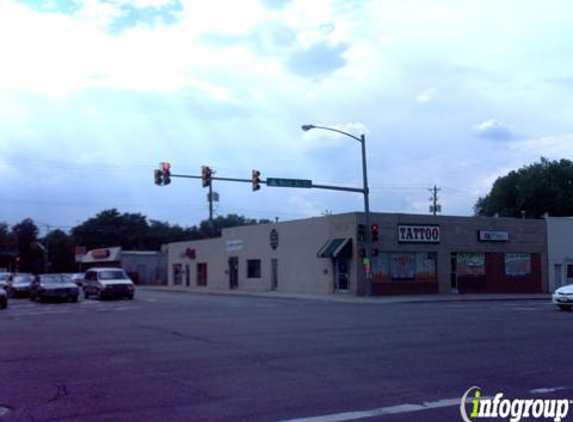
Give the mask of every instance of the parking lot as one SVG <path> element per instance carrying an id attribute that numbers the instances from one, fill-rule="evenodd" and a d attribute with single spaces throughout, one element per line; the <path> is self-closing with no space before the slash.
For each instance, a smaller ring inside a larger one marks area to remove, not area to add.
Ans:
<path id="1" fill-rule="evenodd" d="M 321 417 L 315 421 L 367 419 L 385 421 L 460 420 L 459 399 L 471 386 L 480 386 L 487 393 L 501 391 L 512 397 L 573 397 L 573 366 L 569 357 L 572 344 L 573 312 L 562 312 L 546 301 L 475 302 L 465 303 L 353 304 L 318 301 L 164 292 L 139 289 L 134 300 L 81 300 L 77 303 L 37 303 L 24 299 L 11 300 L 8 310 L 0 311 L 0 331 L 2 336 L 0 402 L 0 420 L 21 421 L 283 421 Z"/>

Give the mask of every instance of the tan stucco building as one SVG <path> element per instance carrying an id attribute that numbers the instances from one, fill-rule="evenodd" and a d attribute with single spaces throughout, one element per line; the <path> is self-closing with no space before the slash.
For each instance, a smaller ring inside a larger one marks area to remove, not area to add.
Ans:
<path id="1" fill-rule="evenodd" d="M 475 217 L 459 217 L 401 214 L 372 213 L 370 220 L 375 229 L 364 227 L 364 213 L 349 213 L 307 219 L 223 229 L 221 237 L 207 240 L 172 243 L 167 246 L 168 256 L 169 284 L 198 289 L 261 291 L 276 290 L 280 292 L 328 294 L 342 292 L 358 295 L 365 294 L 370 286 L 374 295 L 482 292 L 487 293 L 520 292 L 544 292 L 548 291 L 547 272 L 547 229 L 545 220 Z M 374 234 L 371 277 L 367 277 L 364 268 L 365 249 L 364 240 L 366 229 Z"/>

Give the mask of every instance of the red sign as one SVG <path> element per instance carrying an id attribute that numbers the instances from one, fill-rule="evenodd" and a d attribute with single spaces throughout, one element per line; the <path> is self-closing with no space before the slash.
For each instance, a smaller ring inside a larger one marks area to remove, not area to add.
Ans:
<path id="1" fill-rule="evenodd" d="M 185 252 L 185 256 L 190 259 L 196 259 L 196 251 L 195 249 L 187 248 Z"/>
<path id="2" fill-rule="evenodd" d="M 105 259 L 110 257 L 110 250 L 106 248 L 107 249 L 97 249 L 92 251 L 92 255 L 94 259 Z"/>

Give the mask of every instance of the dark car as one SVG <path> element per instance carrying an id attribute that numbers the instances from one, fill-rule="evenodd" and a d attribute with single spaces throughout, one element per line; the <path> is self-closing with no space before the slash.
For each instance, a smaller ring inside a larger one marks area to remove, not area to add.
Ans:
<path id="1" fill-rule="evenodd" d="M 31 284 L 34 280 L 34 276 L 32 274 L 22 273 L 17 273 L 12 276 L 7 285 L 5 289 L 7 292 L 9 297 L 28 297 L 30 294 Z"/>
<path id="2" fill-rule="evenodd" d="M 31 283 L 30 300 L 38 300 L 42 301 L 46 299 L 61 300 L 70 300 L 75 302 L 78 300 L 79 292 L 78 286 L 74 283 L 66 280 L 60 275 L 40 275 Z"/>
<path id="3" fill-rule="evenodd" d="M 8 301 L 7 298 L 7 294 L 3 288 L 0 288 L 0 309 L 5 309 L 7 306 Z"/>

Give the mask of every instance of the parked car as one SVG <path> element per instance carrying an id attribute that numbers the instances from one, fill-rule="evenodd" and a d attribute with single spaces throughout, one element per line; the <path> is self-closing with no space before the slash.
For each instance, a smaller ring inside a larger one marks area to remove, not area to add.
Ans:
<path id="1" fill-rule="evenodd" d="M 552 296 L 553 303 L 557 305 L 561 310 L 571 310 L 573 303 L 573 284 L 569 284 L 556 289 Z"/>
<path id="2" fill-rule="evenodd" d="M 86 271 L 84 282 L 84 296 L 86 299 L 93 295 L 99 300 L 115 297 L 125 297 L 131 300 L 134 298 L 134 284 L 132 281 L 121 268 L 93 268 Z"/>
<path id="3" fill-rule="evenodd" d="M 1 288 L 0 289 L 0 309 L 4 309 L 7 308 L 8 303 L 7 294 L 5 290 Z"/>
<path id="4" fill-rule="evenodd" d="M 12 273 L 8 272 L 4 272 L 0 273 L 0 288 L 5 289 L 8 283 L 12 276 Z"/>
<path id="5" fill-rule="evenodd" d="M 71 273 L 73 274 L 68 274 L 70 278 L 70 280 L 80 287 L 83 286 L 84 279 L 85 277 L 85 273 Z"/>
<path id="6" fill-rule="evenodd" d="M 37 277 L 31 284 L 30 300 L 38 300 L 42 301 L 46 299 L 55 299 L 77 301 L 79 296 L 79 289 L 75 283 L 65 280 L 61 275 L 53 274 L 48 275 L 44 274 Z"/>
<path id="7" fill-rule="evenodd" d="M 28 297 L 30 293 L 31 285 L 34 280 L 34 276 L 32 274 L 24 273 L 17 273 L 12 276 L 7 285 L 5 289 L 7 292 L 9 297 Z"/>

